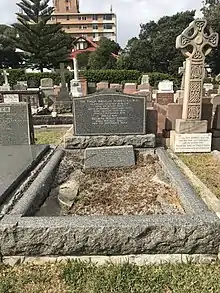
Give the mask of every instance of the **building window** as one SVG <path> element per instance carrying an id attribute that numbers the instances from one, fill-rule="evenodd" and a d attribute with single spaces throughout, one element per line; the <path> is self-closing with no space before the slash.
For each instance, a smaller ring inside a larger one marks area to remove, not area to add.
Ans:
<path id="1" fill-rule="evenodd" d="M 93 26 L 93 30 L 98 30 L 98 25 L 97 24 L 93 24 L 92 28 Z"/>
<path id="2" fill-rule="evenodd" d="M 67 29 L 70 29 L 70 26 L 68 24 Z"/>
<path id="3" fill-rule="evenodd" d="M 66 11 L 69 11 L 69 6 L 66 6 Z"/>
<path id="4" fill-rule="evenodd" d="M 93 20 L 98 20 L 98 15 L 93 15 Z"/>
<path id="5" fill-rule="evenodd" d="M 66 20 L 69 20 L 70 18 L 68 14 L 66 17 Z"/>
<path id="6" fill-rule="evenodd" d="M 86 16 L 82 16 L 80 17 L 79 15 L 78 20 L 86 20 L 88 18 Z"/>
<path id="7" fill-rule="evenodd" d="M 79 26 L 79 29 L 87 29 L 87 26 L 86 25 L 83 25 Z"/>
<path id="8" fill-rule="evenodd" d="M 103 20 L 112 20 L 112 15 L 110 14 L 105 15 L 103 16 Z"/>
<path id="9" fill-rule="evenodd" d="M 68 1 L 70 0 L 65 0 L 66 3 L 70 2 Z"/>
<path id="10" fill-rule="evenodd" d="M 112 24 L 103 24 L 103 28 L 106 29 L 112 29 Z"/>

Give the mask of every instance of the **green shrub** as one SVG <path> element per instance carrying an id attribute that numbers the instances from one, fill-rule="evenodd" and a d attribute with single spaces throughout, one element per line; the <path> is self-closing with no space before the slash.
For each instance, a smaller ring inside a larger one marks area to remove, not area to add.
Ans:
<path id="1" fill-rule="evenodd" d="M 39 86 L 40 86 L 40 80 L 43 78 L 52 78 L 54 82 L 55 85 L 59 85 L 61 81 L 59 73 L 25 73 L 25 70 L 23 69 L 12 69 L 7 71 L 9 74 L 8 79 L 11 86 L 15 85 L 17 82 L 18 81 L 27 81 L 32 80 L 36 81 L 36 85 Z M 66 82 L 70 83 L 69 82 L 72 78 L 72 73 L 67 73 L 69 72 L 65 73 L 66 78 Z M 0 83 L 1 85 L 4 81 L 4 79 L 1 73 L 2 73 L 2 70 L 0 70 Z"/>
<path id="2" fill-rule="evenodd" d="M 97 83 L 101 81 L 107 81 L 110 83 L 116 83 L 123 84 L 132 82 L 133 83 L 141 83 L 141 77 L 144 74 L 136 70 L 86 70 L 79 73 L 86 78 L 88 82 L 93 82 Z M 15 85 L 19 81 L 23 81 L 34 80 L 39 87 L 41 78 L 49 78 L 49 77 L 53 79 L 55 85 L 59 85 L 61 81 L 59 72 L 53 73 L 25 73 L 25 69 L 12 69 L 6 71 L 10 74 L 8 78 L 11 86 Z M 153 87 L 157 87 L 159 82 L 167 79 L 173 81 L 176 88 L 180 86 L 180 82 L 181 78 L 175 77 L 171 75 L 163 73 L 155 72 L 151 72 L 153 73 L 148 73 L 150 79 L 150 83 Z M 69 72 L 64 73 L 66 77 L 66 81 L 68 84 L 73 77 L 73 73 Z M 0 81 L 1 85 L 4 81 L 2 74 L 0 74 Z M 3 71 L 0 69 L 0 73 Z"/>
<path id="3" fill-rule="evenodd" d="M 82 72 L 85 77 L 86 77 L 88 82 L 95 82 L 97 83 L 101 81 L 107 81 L 110 83 L 117 83 L 121 84 L 123 80 L 124 81 L 130 80 L 134 81 L 138 81 L 139 78 L 141 74 L 139 71 L 133 70 L 86 70 Z"/>

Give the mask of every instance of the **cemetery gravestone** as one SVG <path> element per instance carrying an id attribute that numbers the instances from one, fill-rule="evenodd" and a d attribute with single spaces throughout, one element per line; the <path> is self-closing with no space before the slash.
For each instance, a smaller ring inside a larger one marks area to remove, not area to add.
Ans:
<path id="1" fill-rule="evenodd" d="M 31 89 L 29 90 L 39 88 L 39 85 L 37 80 L 33 79 L 29 79 L 27 82 L 27 85 L 28 89 Z"/>
<path id="2" fill-rule="evenodd" d="M 0 91 L 9 91 L 10 89 L 10 85 L 8 81 L 8 77 L 9 73 L 7 73 L 5 69 L 3 69 L 3 73 L 2 74 L 4 78 L 4 84 L 0 87 Z"/>
<path id="3" fill-rule="evenodd" d="M 45 78 L 41 79 L 40 83 L 40 87 L 45 96 L 47 97 L 54 94 L 54 92 L 53 79 L 49 78 Z"/>
<path id="4" fill-rule="evenodd" d="M 209 91 L 214 89 L 214 85 L 211 83 L 205 83 L 203 84 L 203 88 L 204 88 L 206 93 Z"/>
<path id="5" fill-rule="evenodd" d="M 120 146 L 104 147 L 88 148 L 85 150 L 84 157 L 84 167 L 85 169 L 92 168 L 108 168 L 127 167 L 135 165 L 135 159 L 134 150 L 133 146 L 129 145 L 127 146 Z"/>
<path id="6" fill-rule="evenodd" d="M 4 103 L 0 104 L 0 145 L 17 145 L 34 144 L 34 135 L 31 113 L 30 104 L 21 102 L 16 104 L 6 104 Z"/>
<path id="7" fill-rule="evenodd" d="M 17 94 L 4 94 L 3 97 L 4 103 L 8 104 L 13 103 L 19 103 L 19 95 Z"/>
<path id="8" fill-rule="evenodd" d="M 82 97 L 83 94 L 82 93 L 81 85 L 79 81 L 75 80 L 71 80 L 70 83 L 70 91 L 73 98 Z"/>
<path id="9" fill-rule="evenodd" d="M 146 112 L 145 97 L 137 97 L 120 94 L 99 94 L 84 98 L 76 99 L 73 100 L 73 107 L 74 121 L 75 135 L 115 135 L 138 134 L 145 134 Z"/>
<path id="10" fill-rule="evenodd" d="M 163 93 L 165 92 L 172 93 L 174 92 L 173 87 L 173 82 L 168 80 L 164 80 L 160 82 L 159 81 L 158 88 L 158 93 Z"/>
<path id="11" fill-rule="evenodd" d="M 211 49 L 217 47 L 219 38 L 217 33 L 213 33 L 211 29 L 207 25 L 207 21 L 204 19 L 195 19 L 181 35 L 177 37 L 176 43 L 176 47 L 182 50 L 182 53 L 187 57 L 186 62 L 185 82 L 184 93 L 182 119 L 176 122 L 176 130 L 171 132 L 171 148 L 177 152 L 193 152 L 192 148 L 194 147 L 194 152 L 211 152 L 211 135 L 207 133 L 208 125 L 208 121 L 201 121 L 202 113 L 202 107 L 203 85 L 204 78 L 205 58 L 211 51 Z M 192 47 L 192 51 L 188 49 L 190 45 Z M 180 129 L 185 129 L 183 134 Z M 189 147 L 190 143 L 193 147 Z M 198 134 L 195 132 L 201 132 Z M 184 146 L 188 145 L 188 148 Z"/>

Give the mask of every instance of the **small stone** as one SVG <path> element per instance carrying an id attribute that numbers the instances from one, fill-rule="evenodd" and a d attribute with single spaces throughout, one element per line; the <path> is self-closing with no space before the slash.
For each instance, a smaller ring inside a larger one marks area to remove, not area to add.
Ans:
<path id="1" fill-rule="evenodd" d="M 73 172 L 68 181 L 62 184 L 59 188 L 59 192 L 58 199 L 61 204 L 68 207 L 69 208 L 71 208 L 75 201 L 79 191 L 80 181 L 83 175 L 84 174 L 80 171 L 82 170 L 77 170 Z"/>

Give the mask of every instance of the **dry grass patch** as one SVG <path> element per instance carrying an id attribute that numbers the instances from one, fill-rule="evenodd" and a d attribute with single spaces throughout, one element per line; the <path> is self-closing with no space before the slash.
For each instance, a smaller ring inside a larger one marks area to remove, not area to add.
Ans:
<path id="1" fill-rule="evenodd" d="M 61 138 L 64 136 L 68 129 L 66 128 L 57 128 L 59 129 L 53 128 L 55 129 L 35 129 L 35 140 L 36 144 L 52 144 L 56 145 L 60 143 Z"/>
<path id="2" fill-rule="evenodd" d="M 49 263 L 41 266 L 29 265 L 23 265 L 12 267 L 0 265 L 0 293 L 56 293 L 64 293 L 68 292 L 66 282 L 62 279 L 61 274 L 62 270 L 61 265 L 57 264 L 49 264 Z"/>
<path id="3" fill-rule="evenodd" d="M 194 174 L 196 174 L 201 181 L 218 197 L 220 198 L 220 165 L 218 161 L 214 158 L 212 154 L 180 154 L 179 156 L 182 161 L 189 167 Z"/>
<path id="4" fill-rule="evenodd" d="M 25 265 L 13 267 L 0 266 L 0 293 L 95 293 L 188 293 L 220 293 L 220 263 L 206 265 L 184 264 L 170 265 L 172 264 L 139 266 L 127 263 L 123 264 L 107 264 L 99 266 L 92 263 L 75 261 L 61 264 L 48 264 L 36 266 L 32 265 Z"/>

